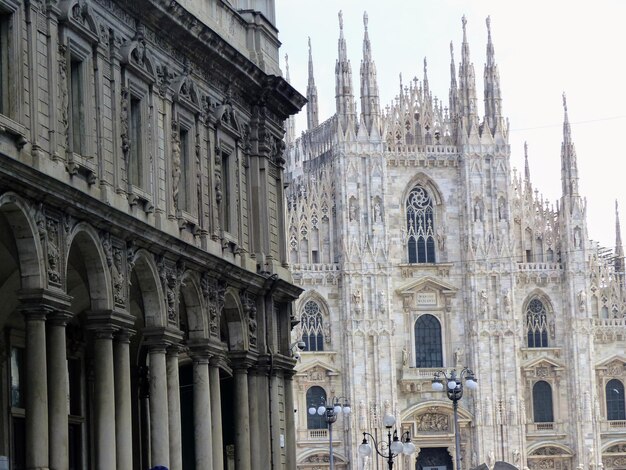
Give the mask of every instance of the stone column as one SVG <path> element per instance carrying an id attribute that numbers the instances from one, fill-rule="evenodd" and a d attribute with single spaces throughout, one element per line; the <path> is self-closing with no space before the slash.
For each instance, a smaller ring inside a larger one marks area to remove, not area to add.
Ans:
<path id="1" fill-rule="evenodd" d="M 169 430 L 167 384 L 166 355 L 166 344 L 152 346 L 149 353 L 150 398 L 149 402 L 150 412 L 151 458 L 151 465 L 155 467 L 159 465 L 169 467 Z"/>
<path id="2" fill-rule="evenodd" d="M 69 394 L 68 385 L 68 373 L 66 347 L 66 325 L 71 316 L 69 313 L 58 311 L 48 315 L 47 324 L 47 336 L 48 384 L 49 452 L 49 461 L 51 469 L 63 469 L 69 467 L 68 446 L 68 416 L 69 412 L 68 401 Z"/>
<path id="3" fill-rule="evenodd" d="M 212 416 L 211 423 L 212 442 L 213 454 L 213 470 L 224 470 L 223 452 L 222 427 L 221 398 L 219 368 L 217 365 L 217 359 L 211 358 L 209 370 L 210 392 L 210 400 Z"/>
<path id="4" fill-rule="evenodd" d="M 255 462 L 259 462 L 263 449 L 261 447 L 261 438 L 262 432 L 260 426 L 259 412 L 258 399 L 259 391 L 258 387 L 259 383 L 259 378 L 255 370 L 251 368 L 248 372 L 248 391 L 249 399 L 248 404 L 250 427 L 250 449 L 252 458 Z"/>
<path id="5" fill-rule="evenodd" d="M 129 347 L 130 341 L 130 332 L 127 330 L 121 330 L 116 334 L 114 346 L 114 368 L 115 390 L 115 417 L 117 464 L 117 469 L 132 468 L 133 464 L 132 429 L 132 410 L 131 406 L 132 400 L 131 387 Z"/>
<path id="6" fill-rule="evenodd" d="M 237 470 L 251 470 L 250 436 L 249 401 L 247 373 L 247 366 L 239 365 L 234 371 L 235 393 L 235 458 Z"/>
<path id="7" fill-rule="evenodd" d="M 26 373 L 25 398 L 26 416 L 25 420 L 26 432 L 26 468 L 31 469 L 48 469 L 49 463 L 48 405 L 46 359 L 46 336 L 45 327 L 46 309 L 24 310 L 24 318 L 26 325 L 26 354 L 25 369 Z"/>
<path id="8" fill-rule="evenodd" d="M 281 416 L 280 411 L 280 405 L 279 380 L 281 380 L 277 370 L 274 370 L 270 377 L 270 419 L 271 441 L 271 457 L 274 462 L 280 462 L 281 457 L 280 438 L 281 431 L 280 424 L 280 420 Z"/>
<path id="9" fill-rule="evenodd" d="M 285 438 L 286 442 L 286 455 L 287 459 L 286 463 L 287 468 L 296 468 L 296 433 L 294 409 L 294 396 L 293 389 L 292 372 L 285 372 L 284 381 L 285 405 L 285 412 L 286 434 Z M 348 417 L 343 418 L 348 420 Z"/>
<path id="10" fill-rule="evenodd" d="M 213 462 L 212 452 L 211 413 L 209 370 L 208 366 L 209 360 L 208 356 L 201 355 L 193 356 L 193 387 L 194 415 L 195 454 L 196 470 L 211 470 Z"/>
<path id="11" fill-rule="evenodd" d="M 116 429 L 115 418 L 116 414 L 115 403 L 114 371 L 113 358 L 113 328 L 105 326 L 98 326 L 94 333 L 95 338 L 94 345 L 95 399 L 95 430 L 96 470 L 108 470 L 116 467 Z"/>
<path id="12" fill-rule="evenodd" d="M 182 442 L 181 425 L 180 402 L 179 365 L 178 357 L 180 348 L 176 345 L 168 348 L 167 353 L 167 365 L 166 363 L 167 375 L 168 409 L 169 423 L 169 441 L 170 463 L 170 470 L 182 470 Z"/>

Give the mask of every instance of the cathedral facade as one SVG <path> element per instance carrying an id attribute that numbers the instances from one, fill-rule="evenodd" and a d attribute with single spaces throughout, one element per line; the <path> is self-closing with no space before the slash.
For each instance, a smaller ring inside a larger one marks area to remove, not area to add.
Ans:
<path id="1" fill-rule="evenodd" d="M 500 83 L 488 18 L 483 108 L 480 112 L 464 17 L 459 69 L 451 43 L 451 78 L 448 102 L 435 99 L 430 90 L 425 62 L 423 80 L 401 85 L 400 94 L 384 110 L 380 107 L 376 75 L 365 15 L 359 113 L 341 17 L 336 66 L 336 113 L 321 124 L 310 49 L 307 117 L 308 129 L 296 140 L 292 121 L 287 128 L 288 177 L 287 204 L 288 256 L 295 283 L 306 290 L 296 304 L 297 325 L 292 339 L 305 342 L 294 380 L 298 470 L 329 468 L 329 431 L 324 420 L 308 414 L 308 409 L 335 398 L 350 404 L 353 413 L 339 416 L 333 427 L 334 467 L 340 469 L 387 469 L 382 459 L 360 457 L 356 450 L 365 431 L 385 440 L 384 414 L 394 415 L 399 432 L 408 432 L 418 449 L 414 455 L 398 457 L 396 469 L 457 468 L 452 401 L 430 386 L 436 372 L 470 368 L 477 376 L 478 390 L 467 389 L 459 404 L 460 463 L 464 470 L 486 463 L 490 468 L 502 461 L 529 470 L 626 469 L 626 423 L 624 393 L 626 381 L 626 314 L 623 255 L 618 220 L 615 251 L 602 248 L 588 239 L 585 201 L 578 189 L 579 176 L 565 98 L 561 163 L 562 196 L 554 205 L 539 197 L 532 186 L 528 162 L 523 175 L 511 170 L 508 122 L 503 115 Z"/>
<path id="2" fill-rule="evenodd" d="M 98 469 L 143 470 L 161 465 L 172 470 L 295 469 L 292 379 L 294 361 L 289 352 L 292 301 L 300 294 L 287 268 L 283 195 L 283 122 L 306 102 L 280 75 L 274 2 L 237 1 L 175 2 L 167 0 L 0 0 L 0 417 L 0 469 Z"/>

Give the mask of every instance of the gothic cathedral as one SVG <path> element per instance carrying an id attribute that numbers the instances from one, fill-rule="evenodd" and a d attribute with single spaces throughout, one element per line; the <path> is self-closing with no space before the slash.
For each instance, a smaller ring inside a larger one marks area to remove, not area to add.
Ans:
<path id="1" fill-rule="evenodd" d="M 579 176 L 565 98 L 561 163 L 562 195 L 555 205 L 536 196 L 527 162 L 524 174 L 517 174 L 511 169 L 508 121 L 503 114 L 499 74 L 487 18 L 487 53 L 484 71 L 484 110 L 480 116 L 465 19 L 458 72 L 451 43 L 451 78 L 448 104 L 431 95 L 425 62 L 423 78 L 401 86 L 399 95 L 384 110 L 380 107 L 375 65 L 372 58 L 366 16 L 360 76 L 360 113 L 357 108 L 341 15 L 336 66 L 336 114 L 320 124 L 310 46 L 307 117 L 308 129 L 296 140 L 293 120 L 289 121 L 286 135 L 288 175 L 287 204 L 288 255 L 295 283 L 306 290 L 295 306 L 298 321 L 291 341 L 304 343 L 294 382 L 298 470 L 329 468 L 329 430 L 324 419 L 307 411 L 325 400 L 350 404 L 352 414 L 340 416 L 332 427 L 335 469 L 386 469 L 386 462 L 357 454 L 363 431 L 387 439 L 382 416 L 394 415 L 399 433 L 407 430 L 418 450 L 411 456 L 399 456 L 395 469 L 457 469 L 452 400 L 430 386 L 437 371 L 474 370 L 479 386 L 459 400 L 460 462 L 463 470 L 485 464 L 491 469 L 500 462 L 529 470 L 626 469 L 626 418 L 624 392 L 626 381 L 626 304 L 623 251 L 617 219 L 615 251 L 604 249 L 588 239 L 585 201 L 578 189 Z"/>

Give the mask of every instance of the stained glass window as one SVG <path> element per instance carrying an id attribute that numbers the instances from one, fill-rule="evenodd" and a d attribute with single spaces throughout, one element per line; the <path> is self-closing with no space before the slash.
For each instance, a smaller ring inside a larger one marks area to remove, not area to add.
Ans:
<path id="1" fill-rule="evenodd" d="M 538 299 L 532 299 L 528 305 L 526 313 L 527 341 L 528 347 L 548 347 L 548 333 L 547 312 L 543 303 Z"/>
<path id="2" fill-rule="evenodd" d="M 305 303 L 301 317 L 302 340 L 305 344 L 304 351 L 323 351 L 324 347 L 323 319 L 320 307 L 315 301 L 310 300 Z"/>
<path id="3" fill-rule="evenodd" d="M 428 192 L 421 186 L 417 185 L 411 191 L 407 199 L 406 207 L 408 245 L 408 259 L 409 263 L 435 263 L 435 236 L 433 214 L 433 204 L 432 199 Z"/>

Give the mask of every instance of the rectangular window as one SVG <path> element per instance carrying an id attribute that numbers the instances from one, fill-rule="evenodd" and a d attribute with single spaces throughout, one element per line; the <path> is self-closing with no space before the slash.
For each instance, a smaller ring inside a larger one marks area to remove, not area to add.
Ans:
<path id="1" fill-rule="evenodd" d="M 10 115 L 9 104 L 9 84 L 11 80 L 9 76 L 10 36 L 11 16 L 6 13 L 0 13 L 0 113 L 6 115 Z"/>
<path id="2" fill-rule="evenodd" d="M 189 133 L 187 129 L 180 128 L 180 138 L 181 166 L 180 171 L 181 169 L 178 198 L 179 209 L 189 211 L 189 197 L 190 191 L 188 185 L 188 175 L 190 158 L 189 157 Z"/>
<path id="3" fill-rule="evenodd" d="M 129 176 L 128 174 L 129 183 L 137 187 L 141 187 L 143 181 L 142 174 L 143 170 L 142 153 L 142 127 L 141 100 L 135 97 L 131 97 L 130 102 L 129 125 L 129 137 L 130 141 L 129 162 Z"/>
<path id="4" fill-rule="evenodd" d="M 86 139 L 85 132 L 85 111 L 84 107 L 85 103 L 83 70 L 83 62 L 73 58 L 70 62 L 70 88 L 71 110 L 72 138 L 73 152 L 82 155 L 85 153 L 84 143 Z"/>
<path id="5" fill-rule="evenodd" d="M 221 164 L 222 178 L 221 182 L 222 198 L 221 203 L 223 211 L 223 220 L 224 228 L 227 232 L 231 230 L 231 214 L 230 177 L 230 170 L 229 166 L 230 162 L 230 155 L 222 151 L 222 160 Z"/>
<path id="6" fill-rule="evenodd" d="M 11 347 L 11 365 L 10 369 L 11 381 L 11 406 L 14 408 L 24 408 L 25 404 L 24 385 L 25 385 L 24 366 L 24 348 L 18 347 Z"/>

